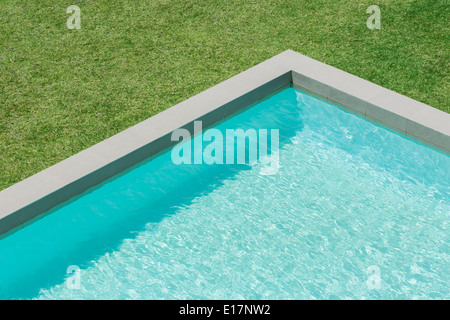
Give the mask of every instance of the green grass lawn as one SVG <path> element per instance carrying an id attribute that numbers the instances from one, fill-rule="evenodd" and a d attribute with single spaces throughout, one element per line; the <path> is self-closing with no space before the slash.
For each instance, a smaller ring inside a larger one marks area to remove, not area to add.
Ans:
<path id="1" fill-rule="evenodd" d="M 5 188 L 232 76 L 287 49 L 294 50 L 449 113 L 449 0 L 379 0 L 375 1 L 323 0 L 199 0 L 195 1 L 153 0 L 0 0 L 0 190 Z M 369 30 L 365 24 L 369 16 L 365 11 L 372 3 L 381 7 L 381 30 Z M 81 7 L 81 30 L 69 30 L 65 24 L 69 16 L 65 10 L 70 4 Z"/>

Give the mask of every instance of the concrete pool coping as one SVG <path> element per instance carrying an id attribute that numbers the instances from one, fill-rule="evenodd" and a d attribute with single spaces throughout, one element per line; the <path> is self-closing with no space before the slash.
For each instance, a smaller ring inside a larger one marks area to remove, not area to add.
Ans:
<path id="1" fill-rule="evenodd" d="M 192 132 L 194 120 L 202 120 L 204 128 L 213 124 L 287 86 L 292 86 L 348 110 L 376 123 L 433 147 L 450 155 L 450 115 L 427 105 L 350 74 L 290 50 L 287 50 L 231 78 L 137 124 L 6 189 L 0 191 L 0 235 L 18 230 L 43 213 L 113 176 L 175 144 L 170 138 L 172 131 L 182 127 Z"/>

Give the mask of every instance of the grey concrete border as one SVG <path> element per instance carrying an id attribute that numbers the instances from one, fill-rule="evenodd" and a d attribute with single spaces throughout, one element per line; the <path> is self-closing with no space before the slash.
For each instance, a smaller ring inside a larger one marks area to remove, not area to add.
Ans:
<path id="1" fill-rule="evenodd" d="M 151 156 L 171 146 L 170 135 L 173 130 L 184 126 L 192 132 L 194 120 L 202 120 L 205 127 L 213 124 L 249 105 L 286 86 L 292 85 L 361 115 L 370 120 L 381 124 L 433 146 L 450 154 L 450 115 L 360 78 L 290 50 L 288 50 L 255 66 L 199 94 L 85 150 L 14 185 L 0 192 L 0 235 L 12 230 L 16 230 L 32 219 L 54 207 Z"/>

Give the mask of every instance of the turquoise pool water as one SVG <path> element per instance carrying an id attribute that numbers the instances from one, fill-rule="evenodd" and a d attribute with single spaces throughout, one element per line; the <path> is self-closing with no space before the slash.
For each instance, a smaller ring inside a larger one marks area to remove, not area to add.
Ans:
<path id="1" fill-rule="evenodd" d="M 450 214 L 450 157 L 296 90 L 290 87 L 215 127 L 223 131 L 230 128 L 279 129 L 279 167 L 276 174 L 267 174 L 267 163 L 232 165 L 175 165 L 171 160 L 170 150 L 100 185 L 35 222 L 0 241 L 0 299 L 415 299 L 450 299 L 450 252 L 448 223 Z M 80 285 L 71 285 L 76 276 Z"/>

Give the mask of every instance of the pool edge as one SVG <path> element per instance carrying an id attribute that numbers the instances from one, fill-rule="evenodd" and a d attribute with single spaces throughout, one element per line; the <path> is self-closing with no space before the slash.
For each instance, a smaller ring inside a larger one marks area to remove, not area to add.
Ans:
<path id="1" fill-rule="evenodd" d="M 202 120 L 205 128 L 212 125 L 267 96 L 286 85 L 290 85 L 314 94 L 320 98 L 336 104 L 363 116 L 370 121 L 375 122 L 434 147 L 438 150 L 450 154 L 450 115 L 434 108 L 333 67 L 290 50 L 287 50 L 154 116 L 143 121 L 0 192 L 0 236 L 21 228 L 30 220 L 92 187 L 176 143 L 170 140 L 171 131 L 183 127 L 193 132 L 193 121 Z"/>

